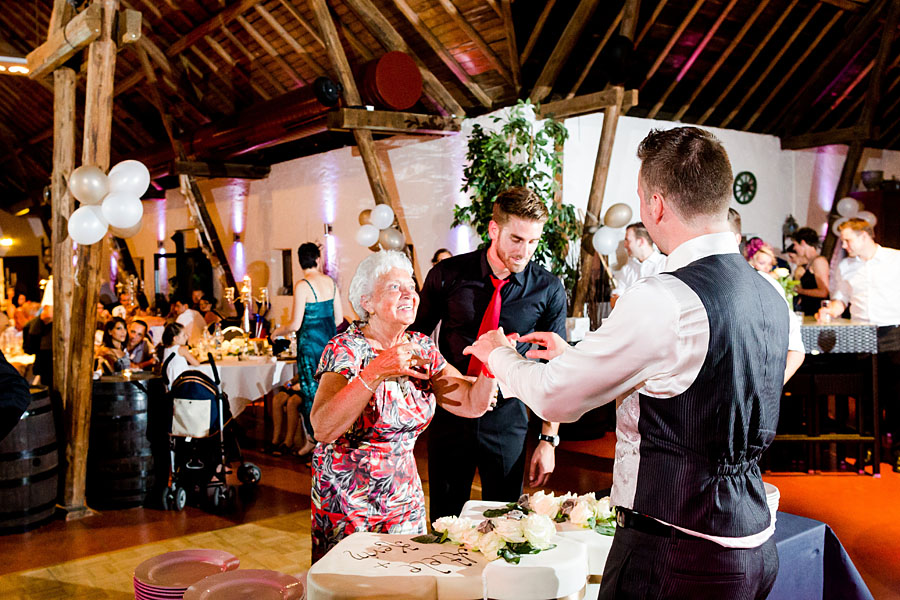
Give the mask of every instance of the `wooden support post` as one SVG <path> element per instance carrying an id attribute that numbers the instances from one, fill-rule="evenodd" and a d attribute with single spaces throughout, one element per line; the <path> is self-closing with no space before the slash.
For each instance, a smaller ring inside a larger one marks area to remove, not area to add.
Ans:
<path id="1" fill-rule="evenodd" d="M 72 395 L 67 407 L 67 444 L 66 449 L 67 467 L 63 502 L 69 518 L 78 518 L 92 513 L 85 503 L 86 470 L 90 428 L 93 360 L 93 333 L 99 294 L 102 245 L 79 245 L 75 275 L 70 336 L 70 368 L 68 382 Z M 89 46 L 85 106 L 82 164 L 98 166 L 104 172 L 109 168 L 112 121 L 112 107 L 117 46 L 112 34 L 119 0 L 93 0 L 103 8 L 103 23 L 100 37 Z"/>
<path id="2" fill-rule="evenodd" d="M 52 72 L 101 35 L 101 7 L 95 3 L 70 21 L 63 27 L 51 33 L 46 42 L 28 54 L 27 59 L 30 79 L 38 79 Z"/>
<path id="3" fill-rule="evenodd" d="M 67 225 L 68 219 L 73 210 L 73 200 L 67 189 L 66 177 L 73 171 L 75 165 L 76 73 L 72 68 L 62 67 L 54 71 L 54 112 L 53 167 L 51 179 L 52 233 L 52 272 L 54 276 L 53 294 L 54 314 L 59 316 L 53 320 L 53 361 L 54 387 L 60 396 L 63 409 L 67 407 L 70 393 L 67 384 L 69 369 L 70 333 L 73 295 L 73 261 L 74 253 L 72 241 L 68 238 Z"/>
<path id="4" fill-rule="evenodd" d="M 837 211 L 838 201 L 850 192 L 853 180 L 861 159 L 864 148 L 864 142 L 858 140 L 852 142 L 849 147 L 848 152 L 835 193 L 831 210 L 828 219 L 828 229 L 823 245 L 822 255 L 830 260 L 837 242 L 837 236 L 831 226 L 840 216 Z"/>
<path id="5" fill-rule="evenodd" d="M 588 200 L 586 220 L 596 217 L 598 224 L 601 220 L 601 211 L 618 119 L 621 113 L 621 107 L 624 94 L 624 90 L 620 85 L 614 88 L 618 101 L 605 110 L 592 184 Z M 589 289 L 592 279 L 593 254 L 586 248 L 587 238 L 583 236 L 582 242 L 580 266 L 573 303 L 573 316 L 583 316 L 583 306 L 587 298 Z M 591 319 L 592 328 L 598 326 L 592 310 Z"/>
<path id="6" fill-rule="evenodd" d="M 574 12 L 550 56 L 544 66 L 532 90 L 530 97 L 533 102 L 541 102 L 549 95 L 563 66 L 567 62 L 572 51 L 582 32 L 589 22 L 598 4 L 598 0 L 581 0 Z"/>
<path id="7" fill-rule="evenodd" d="M 433 135 L 455 135 L 460 131 L 462 119 L 455 117 L 388 111 L 369 111 L 364 109 L 346 108 L 339 108 L 327 114 L 328 128 L 332 130 L 347 130 L 364 129 L 386 133 L 418 134 Z"/>
<path id="8" fill-rule="evenodd" d="M 326 48 L 333 67 L 338 74 L 343 90 L 344 100 L 348 106 L 358 106 L 362 104 L 361 99 L 348 62 L 330 14 L 325 0 L 310 0 L 310 5 L 315 15 L 320 31 L 326 43 Z M 371 131 L 363 129 L 354 129 L 353 133 L 356 140 L 376 204 L 383 204 L 392 205 L 385 186 L 382 171 L 378 162 Z"/>

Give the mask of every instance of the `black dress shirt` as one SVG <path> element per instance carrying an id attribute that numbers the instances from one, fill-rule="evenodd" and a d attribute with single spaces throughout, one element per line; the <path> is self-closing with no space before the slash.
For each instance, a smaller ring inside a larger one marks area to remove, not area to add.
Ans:
<path id="1" fill-rule="evenodd" d="M 420 294 L 420 304 L 415 323 L 409 328 L 430 335 L 440 321 L 439 349 L 448 361 L 465 375 L 470 359 L 461 352 L 476 339 L 481 322 L 494 291 L 490 278 L 492 271 L 487 259 L 487 250 L 483 249 L 442 260 L 429 271 Z M 501 308 L 499 323 L 506 334 L 515 333 L 523 335 L 536 331 L 555 332 L 565 339 L 566 335 L 565 323 L 567 303 L 564 289 L 559 279 L 532 260 L 521 273 L 511 273 L 508 277 L 509 282 L 501 288 Z M 530 344 L 518 343 L 517 350 L 523 355 Z"/>

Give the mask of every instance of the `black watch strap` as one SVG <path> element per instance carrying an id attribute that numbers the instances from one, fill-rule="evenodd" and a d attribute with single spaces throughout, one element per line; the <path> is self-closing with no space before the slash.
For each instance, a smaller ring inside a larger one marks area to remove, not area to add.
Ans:
<path id="1" fill-rule="evenodd" d="M 558 446 L 561 438 L 557 435 L 547 435 L 540 432 L 538 436 L 539 441 L 545 441 L 549 443 L 554 447 Z"/>

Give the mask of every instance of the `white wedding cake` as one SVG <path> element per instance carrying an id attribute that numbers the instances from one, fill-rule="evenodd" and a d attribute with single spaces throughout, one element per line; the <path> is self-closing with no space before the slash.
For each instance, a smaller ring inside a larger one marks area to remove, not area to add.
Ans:
<path id="1" fill-rule="evenodd" d="M 307 578 L 307 596 L 309 600 L 337 600 L 385 598 L 419 600 L 475 600 L 485 598 L 500 600 L 541 600 L 563 598 L 575 594 L 580 596 L 587 580 L 588 560 L 586 545 L 556 535 L 551 539 L 555 547 L 535 554 L 521 556 L 519 564 L 510 564 L 501 559 L 489 560 L 481 553 L 450 543 L 419 543 L 411 541 L 414 536 L 357 532 L 344 539 L 309 570 Z"/>

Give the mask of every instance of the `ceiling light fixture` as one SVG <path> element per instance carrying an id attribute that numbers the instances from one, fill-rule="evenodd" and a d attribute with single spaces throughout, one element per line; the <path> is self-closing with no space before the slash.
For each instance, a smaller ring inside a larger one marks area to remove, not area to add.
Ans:
<path id="1" fill-rule="evenodd" d="M 16 75 L 27 75 L 30 71 L 27 65 L 27 61 L 25 58 L 10 56 L 0 55 L 0 73 Z"/>

